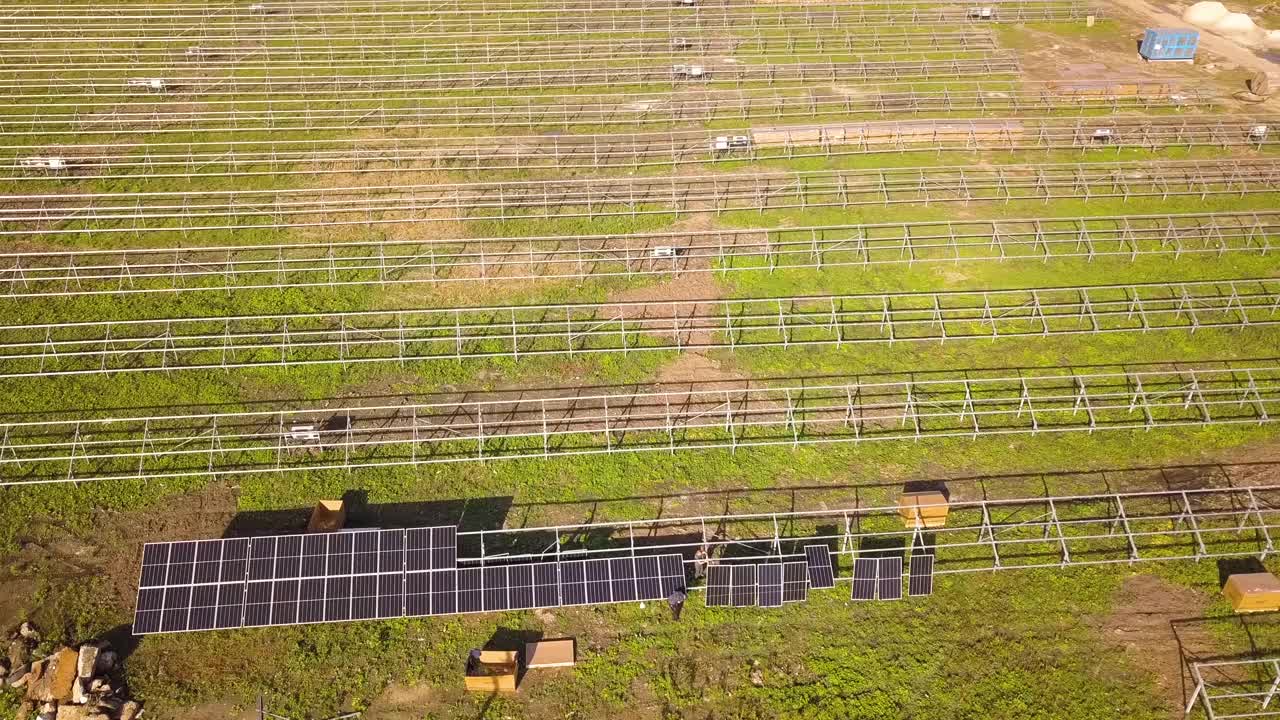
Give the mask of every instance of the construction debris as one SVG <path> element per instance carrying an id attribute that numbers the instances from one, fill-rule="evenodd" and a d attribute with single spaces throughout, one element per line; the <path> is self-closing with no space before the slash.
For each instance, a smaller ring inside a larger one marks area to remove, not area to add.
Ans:
<path id="1" fill-rule="evenodd" d="M 42 720 L 136 720 L 142 717 L 142 709 L 139 703 L 121 695 L 122 684 L 112 680 L 119 672 L 119 655 L 105 643 L 88 643 L 75 647 L 60 647 L 43 657 L 29 661 L 40 642 L 41 634 L 29 623 L 25 622 L 11 633 L 8 655 L 3 664 L 12 670 L 1 675 L 5 687 L 25 688 L 25 699 L 17 714 L 19 718 Z"/>

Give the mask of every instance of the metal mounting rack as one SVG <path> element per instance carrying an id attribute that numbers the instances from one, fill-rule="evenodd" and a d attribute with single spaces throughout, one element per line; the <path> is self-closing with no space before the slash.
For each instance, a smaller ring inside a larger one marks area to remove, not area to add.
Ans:
<path id="1" fill-rule="evenodd" d="M 70 413 L 64 410 L 0 421 L 0 485 L 245 474 L 634 452 L 740 448 L 995 435 L 1163 429 L 1190 426 L 1270 423 L 1280 416 L 1280 364 L 1261 361 L 1086 373 L 1057 368 L 999 372 L 917 373 L 846 378 L 805 378 L 468 393 L 409 398 L 389 405 L 386 400 L 350 398 L 240 412 L 213 412 L 176 408 L 165 414 Z M 320 437 L 303 445 L 290 442 L 291 427 L 306 424 Z"/>
<path id="2" fill-rule="evenodd" d="M 963 291 L 679 301 L 473 307 L 408 310 L 71 322 L 0 326 L 0 378 L 233 368 L 453 360 L 628 352 L 857 345 L 1150 332 L 1249 328 L 1280 324 L 1280 279 L 1233 280 L 986 291 Z"/>
<path id="3" fill-rule="evenodd" d="M 473 238 L 427 242 L 414 241 L 332 242 L 244 246 L 214 246 L 0 253 L 0 297 L 20 298 L 325 287 L 592 277 L 739 271 L 771 272 L 780 269 L 947 263 L 1116 259 L 1271 253 L 1280 237 L 1280 211 L 1173 215 L 1012 218 L 995 221 L 929 222 L 565 237 Z"/>

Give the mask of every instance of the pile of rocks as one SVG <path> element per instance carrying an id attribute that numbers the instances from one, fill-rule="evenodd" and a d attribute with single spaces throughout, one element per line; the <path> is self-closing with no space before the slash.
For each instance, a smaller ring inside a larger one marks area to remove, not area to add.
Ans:
<path id="1" fill-rule="evenodd" d="M 16 720 L 26 720 L 33 717 L 37 720 L 137 720 L 143 714 L 140 704 L 124 697 L 121 685 L 112 679 L 119 661 L 119 655 L 105 643 L 81 644 L 78 648 L 62 647 L 40 659 L 32 659 L 32 654 L 40 643 L 40 633 L 29 623 L 25 622 L 10 634 L 7 657 L 0 658 L 0 676 L 5 686 L 24 690 L 25 698 Z"/>

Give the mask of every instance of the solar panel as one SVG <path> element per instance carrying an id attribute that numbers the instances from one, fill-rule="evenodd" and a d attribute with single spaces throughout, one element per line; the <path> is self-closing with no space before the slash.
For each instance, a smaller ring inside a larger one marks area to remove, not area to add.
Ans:
<path id="1" fill-rule="evenodd" d="M 878 558 L 878 572 L 877 579 L 879 600 L 897 600 L 902 598 L 902 585 L 903 565 L 902 556 Z"/>
<path id="2" fill-rule="evenodd" d="M 783 602 L 799 602 L 807 599 L 808 580 L 807 569 L 807 563 L 803 561 L 791 561 L 783 564 Z"/>
<path id="3" fill-rule="evenodd" d="M 642 600 L 657 600 L 665 597 L 662 591 L 661 576 L 658 556 L 640 556 L 635 559 L 635 571 L 636 577 L 637 599 Z"/>
<path id="4" fill-rule="evenodd" d="M 680 555 L 671 554 L 658 556 L 659 566 L 659 577 L 661 596 L 663 598 L 669 597 L 676 589 L 684 591 L 687 587 L 687 582 L 683 560 Z"/>
<path id="5" fill-rule="evenodd" d="M 612 559 L 608 562 L 611 581 L 612 597 L 613 602 L 625 602 L 637 600 L 635 573 L 635 562 L 632 557 Z"/>
<path id="6" fill-rule="evenodd" d="M 762 607 L 781 607 L 783 603 L 783 566 L 777 563 L 761 565 L 758 570 L 758 583 L 759 589 L 758 604 Z"/>
<path id="7" fill-rule="evenodd" d="M 580 561 L 561 562 L 560 572 L 561 586 L 560 594 L 562 605 L 579 605 L 587 603 L 585 572 L 585 561 Z"/>
<path id="8" fill-rule="evenodd" d="M 933 584 L 934 556 L 925 552 L 911 555 L 909 570 L 909 596 L 927 596 L 932 594 Z"/>
<path id="9" fill-rule="evenodd" d="M 533 570 L 534 584 L 534 601 L 536 607 L 554 607 L 561 604 L 560 595 L 560 565 L 553 563 L 534 564 Z"/>
<path id="10" fill-rule="evenodd" d="M 815 588 L 834 588 L 834 573 L 832 567 L 830 549 L 824 545 L 809 545 L 804 548 L 807 562 L 810 585 Z"/>
<path id="11" fill-rule="evenodd" d="M 685 584 L 684 565 L 679 554 L 456 568 L 456 527 L 397 530 L 359 530 L 350 532 L 147 544 L 144 548 L 134 629 L 137 634 L 421 616 L 662 599 Z"/>
<path id="12" fill-rule="evenodd" d="M 513 610 L 534 608 L 533 575 L 533 565 L 526 564 L 524 565 L 513 565 L 508 568 L 509 598 L 508 607 Z"/>
<path id="13" fill-rule="evenodd" d="M 482 568 L 482 602 L 483 610 L 487 612 L 507 610 L 509 606 L 508 593 L 508 568 L 504 566 Z"/>
<path id="14" fill-rule="evenodd" d="M 757 603 L 757 569 L 755 565 L 744 564 L 732 565 L 730 593 L 730 604 L 734 607 L 743 607 L 752 606 Z"/>
<path id="15" fill-rule="evenodd" d="M 730 599 L 731 567 L 724 565 L 712 565 L 707 568 L 707 588 L 706 605 L 710 607 L 720 607 L 729 605 Z"/>
<path id="16" fill-rule="evenodd" d="M 483 570 L 479 568 L 461 568 L 457 571 L 457 588 L 458 592 L 457 613 L 470 613 L 483 611 Z"/>
<path id="17" fill-rule="evenodd" d="M 458 604 L 459 598 L 458 588 L 460 571 L 456 569 L 434 571 L 423 576 L 430 578 L 430 614 L 435 615 L 451 614 L 459 612 Z"/>
<path id="18" fill-rule="evenodd" d="M 877 570 L 877 561 L 873 558 L 858 558 L 854 559 L 851 599 L 858 601 L 869 601 L 875 598 Z"/>

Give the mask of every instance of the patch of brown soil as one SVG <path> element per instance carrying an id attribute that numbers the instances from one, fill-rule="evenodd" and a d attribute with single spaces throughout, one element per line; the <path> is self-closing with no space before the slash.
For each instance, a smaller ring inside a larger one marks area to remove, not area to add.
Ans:
<path id="1" fill-rule="evenodd" d="M 426 716 L 426 710 L 435 700 L 438 693 L 435 688 L 427 684 L 409 685 L 392 683 L 380 694 L 360 716 L 366 720 L 418 720 Z"/>
<path id="2" fill-rule="evenodd" d="M 180 716 L 185 720 L 257 720 L 259 716 L 255 709 L 239 709 L 227 703 L 206 703 L 196 706 L 182 709 Z"/>
<path id="3" fill-rule="evenodd" d="M 1177 638 L 1170 623 L 1175 620 L 1203 615 L 1209 600 L 1202 592 L 1176 585 L 1152 575 L 1136 575 L 1126 579 L 1113 598 L 1113 609 L 1098 626 L 1106 641 L 1120 648 L 1131 666 L 1144 669 L 1155 675 L 1159 692 L 1167 699 L 1171 718 L 1182 718 L 1183 689 L 1182 682 L 1183 666 Z M 1180 632 L 1186 642 L 1188 632 L 1205 634 L 1194 644 L 1213 643 L 1204 630 L 1183 628 Z"/>
<path id="4" fill-rule="evenodd" d="M 697 353 L 685 353 L 663 366 L 655 374 L 655 381 L 663 383 L 680 383 L 734 381 L 746 379 L 746 376 L 739 373 L 725 370 L 719 361 Z"/>
<path id="5" fill-rule="evenodd" d="M 87 530 L 70 529 L 51 522 L 33 521 L 23 535 L 17 538 L 19 550 L 5 558 L 0 576 L 0 595 L 32 600 L 29 589 L 34 577 L 41 577 L 56 584 L 81 578 L 97 578 L 104 582 L 108 598 L 122 609 L 132 608 L 139 575 L 142 544 L 155 541 L 220 537 L 235 514 L 237 505 L 233 490 L 215 485 L 200 492 L 177 496 L 164 503 L 164 512 L 157 512 L 154 508 L 125 512 L 98 510 Z M 27 603 L 15 603 L 0 607 L 6 615 L 26 613 L 33 609 Z"/>

